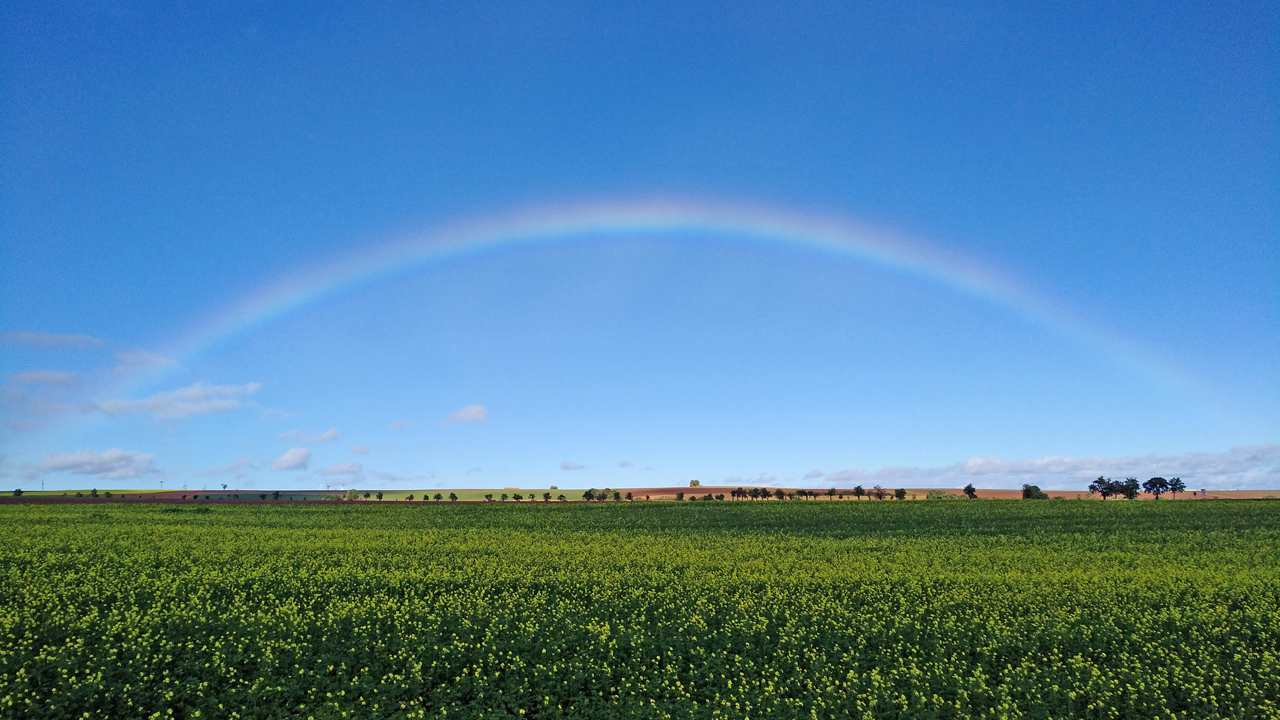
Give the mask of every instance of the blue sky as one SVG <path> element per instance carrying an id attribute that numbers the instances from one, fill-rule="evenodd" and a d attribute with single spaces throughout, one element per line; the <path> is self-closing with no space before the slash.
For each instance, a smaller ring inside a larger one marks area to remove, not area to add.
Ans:
<path id="1" fill-rule="evenodd" d="M 1197 487 L 1276 487 L 1280 480 L 1280 112 L 1276 4 L 1121 4 L 1066 8 L 898 2 L 879 4 L 564 4 L 344 5 L 9 4 L 2 12 L 0 49 L 0 486 L 347 487 L 643 486 L 679 483 L 872 484 L 1082 487 L 1094 475 L 1180 474 Z M 696 231 L 578 233 L 524 244 L 499 243 L 392 267 L 291 306 L 189 352 L 184 344 L 267 290 L 319 268 L 341 269 L 402 240 L 522 212 L 657 202 L 712 205 L 874 229 L 892 248 L 979 269 L 1036 306 L 1035 313 L 903 267 L 807 244 Z"/>

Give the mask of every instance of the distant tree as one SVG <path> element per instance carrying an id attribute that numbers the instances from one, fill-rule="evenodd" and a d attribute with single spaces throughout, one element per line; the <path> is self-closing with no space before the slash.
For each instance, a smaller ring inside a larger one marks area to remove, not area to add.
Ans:
<path id="1" fill-rule="evenodd" d="M 519 493 L 513 493 L 512 498 L 515 502 L 519 502 L 523 500 L 523 495 Z"/>
<path id="2" fill-rule="evenodd" d="M 594 488 L 590 488 L 583 492 L 582 496 L 583 500 L 589 502 L 595 499 L 596 492 Z"/>
<path id="3" fill-rule="evenodd" d="M 109 491 L 105 491 L 103 495 L 107 498 L 112 498 L 113 496 L 111 492 Z M 185 500 L 185 495 L 184 498 Z"/>
<path id="4" fill-rule="evenodd" d="M 459 499 L 458 498 L 457 494 L 454 492 L 450 492 L 448 496 L 448 497 L 451 502 L 455 502 Z"/>
<path id="5" fill-rule="evenodd" d="M 507 501 L 508 497 L 509 496 L 505 493 L 504 493 L 500 495 L 500 500 L 503 502 Z"/>
<path id="6" fill-rule="evenodd" d="M 1185 483 L 1178 477 L 1174 477 L 1169 480 L 1169 491 L 1176 500 L 1177 493 L 1186 491 Z"/>
<path id="7" fill-rule="evenodd" d="M 1100 494 L 1104 501 L 1110 496 L 1116 494 L 1115 484 L 1111 479 L 1100 476 L 1089 484 L 1088 491 Z"/>
<path id="8" fill-rule="evenodd" d="M 773 494 L 775 498 L 780 501 L 785 498 L 785 494 L 783 490 L 779 488 L 775 489 Z"/>
<path id="9" fill-rule="evenodd" d="M 832 487 L 827 490 L 826 494 L 829 500 L 833 499 L 836 493 L 835 487 Z"/>
<path id="10" fill-rule="evenodd" d="M 1037 485 L 1024 484 L 1022 488 L 1022 499 L 1049 499 L 1048 495 L 1041 491 Z"/>
<path id="11" fill-rule="evenodd" d="M 13 493 L 14 497 L 21 497 L 24 491 L 20 488 L 14 488 Z"/>
<path id="12" fill-rule="evenodd" d="M 415 497 L 413 494 L 409 494 L 406 499 L 406 501 L 410 502 L 414 501 Z"/>
<path id="13" fill-rule="evenodd" d="M 1126 499 L 1133 500 L 1138 497 L 1140 489 L 1139 481 L 1135 478 L 1130 477 L 1125 479 L 1124 483 L 1119 486 L 1119 494 L 1122 494 Z"/>
<path id="14" fill-rule="evenodd" d="M 278 491 L 274 491 L 272 494 L 272 499 L 275 500 L 279 500 L 282 494 Z M 368 494 L 366 493 L 365 497 L 367 498 Z"/>
<path id="15" fill-rule="evenodd" d="M 1157 501 L 1162 493 L 1169 492 L 1169 481 L 1162 477 L 1153 477 L 1142 483 L 1142 490 L 1147 493 L 1152 494 Z"/>
<path id="16" fill-rule="evenodd" d="M 544 502 L 549 502 L 551 498 L 551 493 L 549 492 L 544 492 L 543 495 Z"/>
<path id="17" fill-rule="evenodd" d="M 621 501 L 622 497 L 621 493 L 616 490 L 612 492 L 612 498 L 615 503 Z"/>
<path id="18" fill-rule="evenodd" d="M 260 493 L 260 500 L 264 500 L 265 501 L 267 497 L 267 493 Z M 186 496 L 184 494 L 183 498 L 185 499 Z"/>
<path id="19" fill-rule="evenodd" d="M 633 496 L 631 492 L 627 492 L 625 495 L 625 499 L 629 502 L 633 502 Z"/>
<path id="20" fill-rule="evenodd" d="M 894 496 L 896 500 L 903 500 L 906 498 L 907 492 L 904 488 L 899 488 L 894 491 Z"/>
<path id="21" fill-rule="evenodd" d="M 976 490 L 972 483 L 968 483 L 962 492 L 970 499 L 976 499 Z"/>
<path id="22" fill-rule="evenodd" d="M 75 496 L 79 498 L 81 498 L 83 497 L 83 493 L 79 491 L 77 491 Z"/>
<path id="23" fill-rule="evenodd" d="M 558 490 L 558 487 L 555 485 L 551 485 L 550 488 L 550 490 Z"/>
<path id="24" fill-rule="evenodd" d="M 690 481 L 689 486 L 690 487 L 700 487 L 701 485 L 700 481 L 696 479 Z"/>
<path id="25" fill-rule="evenodd" d="M 860 499 L 867 494 L 864 489 L 861 485 L 857 485 L 853 490 L 853 495 L 858 499 Z"/>
<path id="26" fill-rule="evenodd" d="M 558 497 L 558 501 L 561 502 L 566 502 L 566 498 L 564 494 L 560 494 Z"/>
<path id="27" fill-rule="evenodd" d="M 438 492 L 434 494 L 433 498 L 435 502 L 439 502 L 443 499 L 443 495 Z"/>
<path id="28" fill-rule="evenodd" d="M 682 492 L 678 492 L 675 498 L 677 502 L 680 502 L 684 500 L 684 493 Z"/>
<path id="29" fill-rule="evenodd" d="M 740 487 L 735 490 L 731 492 L 735 499 L 745 499 L 747 496 L 747 492 L 744 488 Z"/>
<path id="30" fill-rule="evenodd" d="M 648 495 L 645 496 L 645 502 L 650 501 L 651 497 Z"/>
<path id="31" fill-rule="evenodd" d="M 363 497 L 364 499 L 368 499 L 371 497 L 371 493 L 367 491 L 363 493 Z"/>
<path id="32" fill-rule="evenodd" d="M 98 497 L 98 493 L 96 489 L 97 488 L 95 488 L 91 490 L 90 495 L 93 499 Z"/>
<path id="33" fill-rule="evenodd" d="M 487 502 L 492 502 L 493 498 L 493 494 L 492 493 L 488 493 L 484 495 L 484 497 Z"/>
<path id="34" fill-rule="evenodd" d="M 886 490 L 879 485 L 874 485 L 872 491 L 873 494 L 877 500 L 883 500 L 886 495 Z"/>
<path id="35" fill-rule="evenodd" d="M 227 489 L 227 484 L 222 482 L 221 487 L 224 491 Z"/>
<path id="36" fill-rule="evenodd" d="M 722 494 L 716 494 L 715 499 L 718 501 L 723 501 L 724 499 L 724 495 Z"/>
<path id="37" fill-rule="evenodd" d="M 384 496 L 383 492 L 378 490 L 375 494 L 375 496 L 378 501 L 382 501 Z"/>

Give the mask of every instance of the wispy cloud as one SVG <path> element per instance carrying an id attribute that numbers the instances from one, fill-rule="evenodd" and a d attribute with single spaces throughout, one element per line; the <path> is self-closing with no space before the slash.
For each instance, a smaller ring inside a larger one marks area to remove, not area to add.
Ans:
<path id="1" fill-rule="evenodd" d="M 635 463 L 625 460 L 623 460 L 618 463 L 618 468 L 624 468 L 633 467 Z"/>
<path id="2" fill-rule="evenodd" d="M 405 419 L 407 420 L 400 420 L 389 423 L 388 427 L 393 430 L 404 429 L 413 426 L 415 422 Z"/>
<path id="3" fill-rule="evenodd" d="M 48 454 L 39 465 L 39 472 L 66 472 L 82 475 L 92 475 L 111 480 L 124 479 L 135 479 L 156 471 L 153 467 L 154 455 L 117 449 L 110 449 L 104 452 L 86 450 L 65 454 Z"/>
<path id="4" fill-rule="evenodd" d="M 280 433 L 277 437 L 281 440 L 294 441 L 303 444 L 314 444 L 325 443 L 337 440 L 340 436 L 340 432 L 335 428 L 330 428 L 322 433 L 306 432 L 296 430 L 292 430 Z"/>
<path id="5" fill-rule="evenodd" d="M 242 457 L 226 466 L 215 468 L 211 468 L 201 471 L 198 475 L 205 476 L 216 476 L 229 474 L 239 478 L 243 478 L 247 476 L 246 469 L 254 467 L 254 463 L 252 459 L 248 457 Z"/>
<path id="6" fill-rule="evenodd" d="M 563 461 L 560 465 L 560 469 L 567 471 L 574 471 L 583 469 L 587 466 L 568 461 Z"/>
<path id="7" fill-rule="evenodd" d="M 58 334 L 24 331 L 11 331 L 0 334 L 0 340 L 5 343 L 84 348 L 93 347 L 100 347 L 105 343 L 101 340 L 87 335 L 77 334 Z"/>
<path id="8" fill-rule="evenodd" d="M 1006 460 L 999 457 L 973 457 L 950 466 L 931 468 L 902 467 L 868 471 L 860 469 L 840 471 L 827 475 L 827 481 L 844 485 L 873 483 L 882 485 L 951 487 L 973 483 L 979 487 L 996 488 L 1018 487 L 1025 483 L 1038 485 L 1045 489 L 1081 489 L 1097 476 L 1122 477 L 1179 476 L 1190 486 L 1220 489 L 1271 488 L 1280 484 L 1280 443 L 1252 446 L 1243 446 L 1219 453 L 1156 454 L 1116 457 L 1093 456 L 1083 457 L 1048 456 L 1030 459 Z"/>
<path id="9" fill-rule="evenodd" d="M 284 419 L 296 417 L 297 413 L 270 408 L 264 408 L 261 412 L 261 417 L 264 419 Z"/>
<path id="10" fill-rule="evenodd" d="M 371 448 L 366 444 L 361 444 L 352 448 L 351 451 L 352 453 L 360 455 L 367 454 L 371 452 Z"/>
<path id="11" fill-rule="evenodd" d="M 157 393 L 147 398 L 138 400 L 109 400 L 87 404 L 82 408 L 88 411 L 96 411 L 115 416 L 144 412 L 150 413 L 157 418 L 181 418 L 202 414 L 232 411 L 243 407 L 242 397 L 254 394 L 261 386 L 258 382 L 238 386 L 218 385 L 207 385 L 197 382 L 190 386 L 176 390 Z"/>
<path id="12" fill-rule="evenodd" d="M 808 480 L 811 479 L 821 478 L 827 475 L 826 473 L 820 470 L 815 469 L 808 472 L 804 475 L 804 479 Z"/>
<path id="13" fill-rule="evenodd" d="M 41 384 L 59 386 L 72 386 L 78 382 L 75 373 L 51 370 L 36 370 L 16 373 L 9 376 L 10 381 L 17 384 Z"/>
<path id="14" fill-rule="evenodd" d="M 362 473 L 362 464 L 357 462 L 349 462 L 347 463 L 335 465 L 320 472 L 323 475 L 356 475 Z"/>
<path id="15" fill-rule="evenodd" d="M 119 353 L 118 358 L 119 362 L 114 369 L 115 373 L 124 374 L 151 368 L 173 367 L 177 365 L 175 360 L 141 349 Z"/>
<path id="16" fill-rule="evenodd" d="M 442 422 L 449 424 L 467 423 L 484 421 L 488 418 L 486 408 L 482 405 L 469 405 L 448 414 Z"/>
<path id="17" fill-rule="evenodd" d="M 272 464 L 272 471 L 295 470 L 305 470 L 308 466 L 311 460 L 311 455 L 310 450 L 303 448 L 292 448 L 284 453 L 281 457 L 277 458 Z"/>

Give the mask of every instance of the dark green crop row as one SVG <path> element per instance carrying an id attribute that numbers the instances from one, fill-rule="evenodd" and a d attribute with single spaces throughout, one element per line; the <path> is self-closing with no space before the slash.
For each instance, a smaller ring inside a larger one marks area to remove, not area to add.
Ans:
<path id="1" fill-rule="evenodd" d="M 754 503 L 474 506 L 0 506 L 0 718 L 691 717 L 720 718 L 1276 718 L 1280 707 L 1280 504 L 1265 502 L 976 502 L 940 503 Z"/>

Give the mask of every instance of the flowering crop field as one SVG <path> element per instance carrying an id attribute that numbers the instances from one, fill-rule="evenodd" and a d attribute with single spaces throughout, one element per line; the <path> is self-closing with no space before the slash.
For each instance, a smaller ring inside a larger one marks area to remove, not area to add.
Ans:
<path id="1" fill-rule="evenodd" d="M 0 718 L 370 718 L 389 717 L 684 718 L 1274 718 L 1280 716 L 1280 506 L 1273 502 L 981 501 L 975 502 L 772 502 L 331 506 L 0 505 Z"/>

